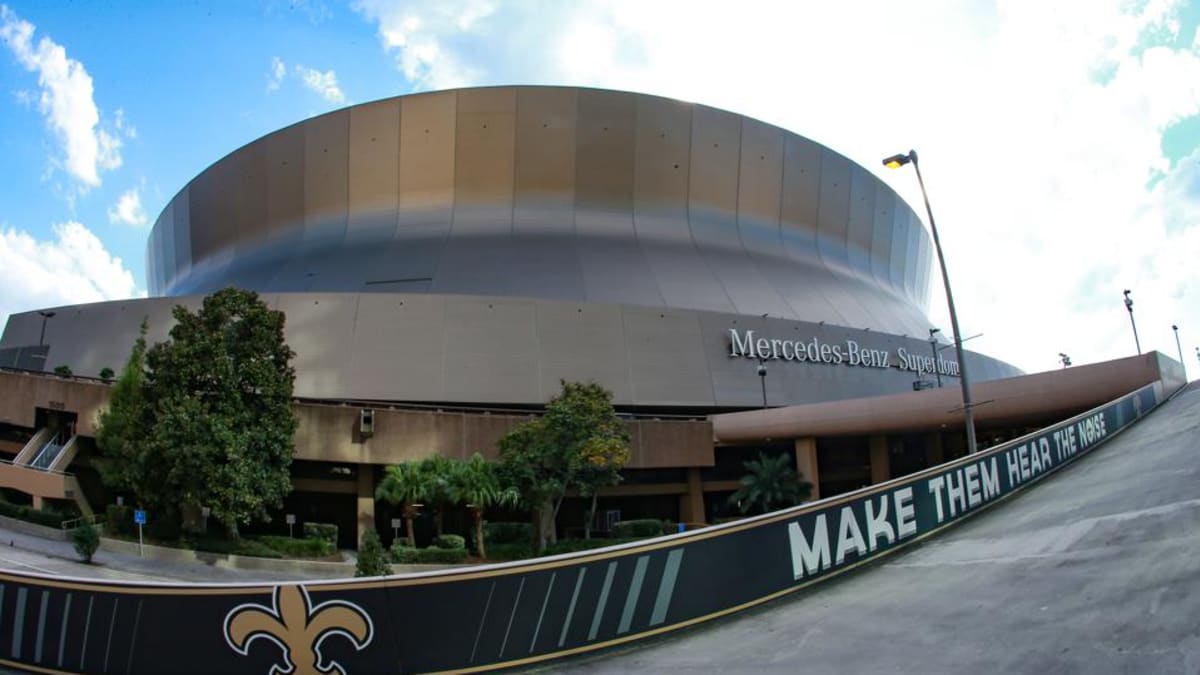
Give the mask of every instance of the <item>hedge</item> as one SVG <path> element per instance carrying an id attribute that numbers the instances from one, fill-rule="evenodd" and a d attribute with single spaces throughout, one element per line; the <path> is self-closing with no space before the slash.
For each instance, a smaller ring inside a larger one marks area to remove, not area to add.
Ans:
<path id="1" fill-rule="evenodd" d="M 287 557 L 306 558 L 318 558 L 330 556 L 336 552 L 335 546 L 328 540 L 321 538 L 306 537 L 301 539 L 284 536 L 265 535 L 256 537 L 258 541 Z"/>
<path id="2" fill-rule="evenodd" d="M 336 524 L 309 522 L 303 523 L 303 534 L 305 539 L 322 539 L 329 542 L 331 546 L 336 547 L 339 529 Z"/>
<path id="3" fill-rule="evenodd" d="M 453 548 L 455 549 L 431 547 L 420 549 L 407 546 L 400 542 L 395 542 L 390 549 L 390 555 L 392 562 L 399 564 L 457 564 L 465 561 L 467 556 L 466 548 Z"/>
<path id="4" fill-rule="evenodd" d="M 523 543 L 531 543 L 535 540 L 536 532 L 534 525 L 528 522 L 485 522 L 483 528 L 485 542 L 490 546 L 494 544 Z"/>
<path id="5" fill-rule="evenodd" d="M 62 522 L 67 518 L 62 514 L 52 511 L 37 510 L 25 505 L 15 505 L 5 501 L 0 501 L 0 515 L 6 516 L 53 528 L 61 528 Z"/>
<path id="6" fill-rule="evenodd" d="M 664 533 L 664 521 L 655 519 L 638 519 L 618 522 L 614 524 L 609 535 L 614 538 L 640 538 L 660 536 Z"/>
<path id="7" fill-rule="evenodd" d="M 238 555 L 278 559 L 283 557 L 280 553 L 262 542 L 252 539 L 231 540 L 213 537 L 186 537 L 179 542 L 182 546 L 200 551 L 229 555 Z"/>
<path id="8" fill-rule="evenodd" d="M 451 534 L 445 534 L 434 537 L 431 546 L 442 549 L 461 549 L 465 548 L 465 540 L 462 536 Z"/>

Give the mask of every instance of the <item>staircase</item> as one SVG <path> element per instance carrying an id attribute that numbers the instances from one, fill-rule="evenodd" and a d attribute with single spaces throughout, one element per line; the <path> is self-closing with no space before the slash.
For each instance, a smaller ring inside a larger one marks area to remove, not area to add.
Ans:
<path id="1" fill-rule="evenodd" d="M 85 516 L 91 516 L 93 512 L 83 495 L 75 476 L 62 470 L 70 465 L 77 451 L 78 437 L 74 435 L 64 438 L 65 434 L 50 428 L 43 428 L 34 435 L 11 462 L 0 462 L 0 486 L 14 489 L 32 495 L 35 507 L 39 507 L 42 499 L 73 499 Z"/>

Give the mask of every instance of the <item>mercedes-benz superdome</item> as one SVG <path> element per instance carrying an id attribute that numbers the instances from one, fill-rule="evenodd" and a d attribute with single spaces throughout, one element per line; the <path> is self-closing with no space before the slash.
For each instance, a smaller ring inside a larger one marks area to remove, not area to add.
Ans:
<path id="1" fill-rule="evenodd" d="M 150 340 L 166 338 L 172 304 L 198 305 L 203 295 L 231 285 L 253 290 L 287 315 L 287 340 L 296 352 L 296 395 L 305 398 L 535 407 L 557 392 L 560 380 L 594 380 L 611 390 L 618 408 L 706 411 L 833 400 L 912 390 L 915 382 L 958 375 L 953 349 L 932 341 L 927 313 L 934 259 L 930 237 L 912 209 L 869 171 L 816 141 L 732 112 L 651 95 L 568 87 L 490 87 L 407 95 L 341 109 L 276 131 L 223 157 L 192 180 L 162 209 L 147 243 L 148 298 L 57 308 L 51 322 L 35 311 L 11 316 L 0 344 L 0 366 L 44 370 L 63 363 L 82 376 L 123 364 L 143 317 L 150 319 Z M 986 380 L 1020 374 L 1003 361 L 968 352 L 971 379 Z"/>

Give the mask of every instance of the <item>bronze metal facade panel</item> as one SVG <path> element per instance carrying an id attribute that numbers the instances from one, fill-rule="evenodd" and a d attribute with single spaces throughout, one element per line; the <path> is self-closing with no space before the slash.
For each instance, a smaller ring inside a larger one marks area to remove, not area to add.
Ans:
<path id="1" fill-rule="evenodd" d="M 459 91 L 458 95 L 455 149 L 455 204 L 453 232 L 455 236 L 509 234 L 511 230 L 514 182 L 514 165 L 516 93 L 511 87 Z"/>
<path id="2" fill-rule="evenodd" d="M 569 89 L 527 87 L 517 89 L 517 120 L 516 125 L 513 230 L 517 235 L 536 235 L 574 236 L 577 96 L 575 90 Z"/>
<path id="3" fill-rule="evenodd" d="M 578 98 L 579 112 L 576 138 L 577 154 L 575 181 L 576 185 L 576 216 L 577 228 L 581 235 L 625 238 L 632 244 L 633 228 L 633 205 L 635 154 L 636 98 L 631 94 L 594 90 L 581 90 Z"/>
<path id="4" fill-rule="evenodd" d="M 753 254 L 769 257 L 779 257 L 784 255 L 780 233 L 780 211 L 781 207 L 784 143 L 784 133 L 781 129 L 743 117 L 742 122 L 737 205 L 737 227 L 744 248 Z"/>
<path id="5" fill-rule="evenodd" d="M 629 371 L 633 398 L 643 405 L 688 405 L 687 400 L 702 405 L 714 405 L 713 383 L 707 374 L 708 355 L 702 347 L 701 328 L 697 315 L 690 312 L 627 309 L 624 313 L 625 340 L 636 348 L 630 351 Z"/>
<path id="6" fill-rule="evenodd" d="M 871 267 L 872 275 L 877 285 L 890 289 L 890 274 L 892 239 L 892 234 L 898 197 L 889 189 L 885 187 L 877 189 L 874 207 L 873 222 L 873 231 L 871 249 Z"/>
<path id="7" fill-rule="evenodd" d="M 821 155 L 821 174 L 817 224 L 817 248 L 822 262 L 833 271 L 845 271 L 849 269 L 847 250 L 849 206 L 851 186 L 850 170 L 852 165 L 846 158 L 828 149 L 823 149 Z"/>
<path id="8" fill-rule="evenodd" d="M 447 327 L 445 317 L 445 299 L 434 295 L 412 295 L 398 296 L 387 293 L 364 293 L 358 295 L 352 338 L 346 347 L 350 355 L 350 364 L 347 374 L 347 395 L 352 398 L 407 401 L 444 400 L 444 364 L 447 358 L 445 334 L 454 327 Z"/>
<path id="9" fill-rule="evenodd" d="M 301 123 L 285 128 L 266 137 L 262 142 L 266 149 L 266 164 L 267 168 L 266 189 L 267 212 L 266 221 L 258 227 L 265 227 L 268 239 L 272 240 L 284 259 L 293 250 L 303 232 L 305 209 L 305 193 L 304 162 L 306 145 L 305 125 Z"/>
<path id="10" fill-rule="evenodd" d="M 549 396 L 540 390 L 535 307 L 534 301 L 495 299 L 464 298 L 446 305 L 446 330 L 443 337 L 447 356 L 445 363 L 445 391 L 447 400 L 510 400 L 545 401 Z"/>
<path id="11" fill-rule="evenodd" d="M 309 255 L 322 253 L 340 246 L 345 237 L 348 208 L 348 152 L 349 110 L 340 110 L 304 122 L 305 135 L 304 176 L 305 229 L 302 246 L 303 253 Z M 331 270 L 313 263 L 309 269 Z"/>
<path id="12" fill-rule="evenodd" d="M 356 296 L 351 294 L 322 293 L 318 294 L 284 294 L 279 296 L 274 306 L 286 314 L 287 342 L 297 354 L 293 362 L 296 373 L 295 388 L 297 392 L 345 391 L 353 388 L 347 378 L 350 371 L 351 354 L 347 347 L 352 344 L 357 300 Z"/>
<path id="13" fill-rule="evenodd" d="M 399 168 L 399 186 L 402 232 L 407 230 L 406 225 L 421 225 L 428 218 L 437 223 L 449 223 L 453 206 L 454 193 L 457 116 L 457 92 L 446 92 L 415 95 L 401 98 L 401 126 Z"/>
<path id="14" fill-rule="evenodd" d="M 376 252 L 381 244 L 389 243 L 394 235 L 398 216 L 400 139 L 400 102 L 394 98 L 351 108 L 349 112 L 348 217 L 345 247 L 350 248 L 369 249 Z"/>
<path id="15" fill-rule="evenodd" d="M 569 303 L 539 302 L 536 307 L 537 315 L 537 336 L 540 388 L 547 396 L 559 390 L 559 380 L 578 381 L 604 381 L 613 383 L 612 392 L 616 399 L 631 399 L 628 372 L 629 356 L 623 333 L 622 311 L 618 306 L 596 304 L 574 305 Z"/>
<path id="16" fill-rule="evenodd" d="M 877 180 L 863 168 L 852 164 L 850 168 L 850 195 L 848 221 L 847 257 L 851 271 L 866 280 L 872 280 L 870 253 L 873 241 L 875 201 Z"/>

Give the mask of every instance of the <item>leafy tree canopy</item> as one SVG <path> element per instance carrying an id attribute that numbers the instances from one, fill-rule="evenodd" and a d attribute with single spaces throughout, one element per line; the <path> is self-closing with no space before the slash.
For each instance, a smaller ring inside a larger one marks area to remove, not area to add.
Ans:
<path id="1" fill-rule="evenodd" d="M 289 473 L 296 420 L 290 404 L 295 374 L 290 362 L 295 353 L 284 343 L 284 314 L 268 308 L 254 292 L 226 289 L 206 297 L 198 313 L 176 305 L 170 340 L 145 350 L 144 332 L 114 388 L 112 403 L 101 421 L 100 446 L 110 461 L 104 475 L 113 486 L 132 490 L 142 505 L 158 512 L 159 518 L 177 516 L 181 506 L 193 510 L 208 506 L 214 519 L 236 534 L 238 524 L 267 518 L 267 509 L 280 506 L 290 487 Z"/>
<path id="2" fill-rule="evenodd" d="M 499 440 L 502 480 L 516 488 L 527 505 L 538 512 L 539 547 L 543 548 L 547 542 L 556 540 L 556 520 L 559 507 L 568 490 L 579 489 L 583 495 L 592 495 L 600 486 L 614 484 L 620 480 L 619 470 L 630 460 L 628 432 L 612 407 L 612 394 L 598 384 L 562 381 L 562 391 L 548 402 L 545 414 L 540 418 L 523 423 L 514 428 Z"/>

